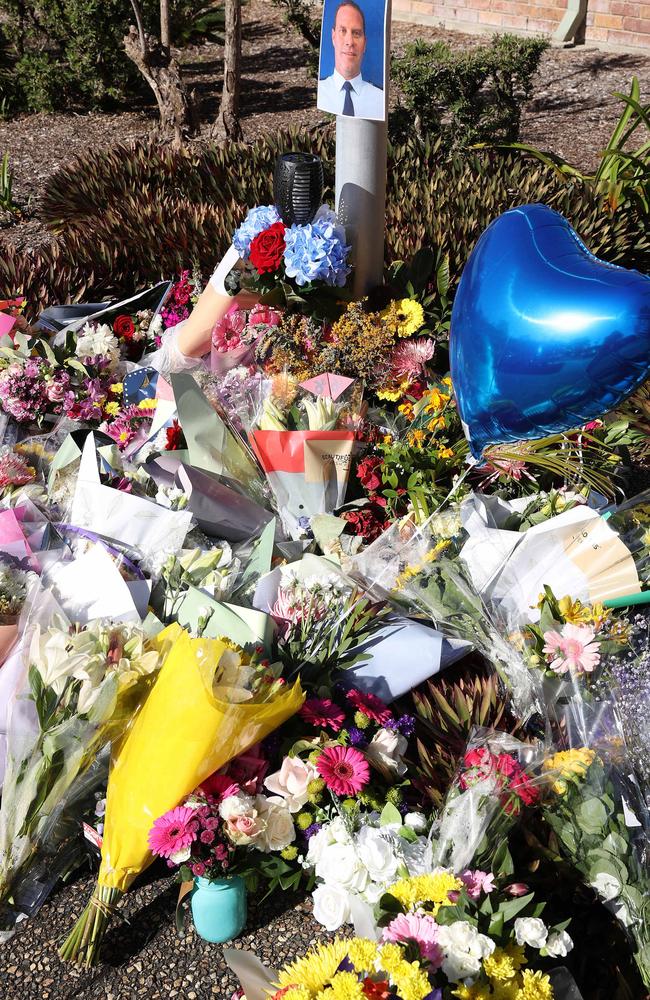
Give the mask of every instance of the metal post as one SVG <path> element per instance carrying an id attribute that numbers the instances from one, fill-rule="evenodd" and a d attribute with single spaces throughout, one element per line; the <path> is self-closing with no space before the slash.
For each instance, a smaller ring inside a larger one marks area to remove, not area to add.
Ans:
<path id="1" fill-rule="evenodd" d="M 339 220 L 346 229 L 347 237 L 351 242 L 354 267 L 354 294 L 360 298 L 373 287 L 381 284 L 383 276 L 387 157 L 387 123 L 341 116 L 337 116 L 336 133 L 336 209 Z M 384 83 L 388 100 L 390 57 L 391 0 L 387 0 L 386 21 L 387 29 Z"/>

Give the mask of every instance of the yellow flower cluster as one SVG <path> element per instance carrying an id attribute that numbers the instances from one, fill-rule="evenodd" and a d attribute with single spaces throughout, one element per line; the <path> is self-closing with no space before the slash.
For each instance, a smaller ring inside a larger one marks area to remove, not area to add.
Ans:
<path id="1" fill-rule="evenodd" d="M 415 876 L 400 880 L 390 887 L 390 894 L 396 898 L 405 908 L 412 909 L 418 904 L 426 904 L 427 912 L 435 916 L 441 906 L 450 905 L 449 893 L 462 889 L 463 882 L 450 873 L 442 871 Z"/>
<path id="2" fill-rule="evenodd" d="M 525 970 L 521 972 L 517 971 L 508 980 L 500 980 L 492 979 L 490 984 L 475 984 L 470 986 L 460 985 L 451 995 L 461 1000 L 554 1000 L 554 993 L 549 977 L 540 971 Z"/>
<path id="3" fill-rule="evenodd" d="M 593 762 L 596 756 L 594 751 L 588 748 L 580 748 L 557 752 L 544 762 L 543 770 L 557 772 L 552 788 L 556 794 L 561 795 L 566 793 L 568 784 L 573 778 L 582 779 Z"/>
<path id="4" fill-rule="evenodd" d="M 374 941 L 358 938 L 349 940 L 338 940 L 318 946 L 302 958 L 285 967 L 280 974 L 277 993 L 282 996 L 282 1000 L 362 1000 L 365 996 L 362 980 L 366 975 L 372 976 L 378 973 L 389 977 L 401 1000 L 423 1000 L 432 992 L 428 976 L 418 962 L 409 962 L 399 944 L 387 943 L 380 946 Z M 346 955 L 355 966 L 355 972 L 343 971 L 338 968 Z"/>

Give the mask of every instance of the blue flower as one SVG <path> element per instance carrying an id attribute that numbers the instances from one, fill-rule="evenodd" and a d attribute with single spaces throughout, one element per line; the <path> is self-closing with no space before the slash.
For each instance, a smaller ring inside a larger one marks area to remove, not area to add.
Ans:
<path id="1" fill-rule="evenodd" d="M 344 242 L 331 217 L 316 218 L 311 224 L 302 226 L 294 224 L 287 231 L 285 235 L 286 246 L 284 256 L 285 268 L 287 277 L 294 278 L 297 284 L 301 286 L 317 281 L 324 281 L 327 285 L 342 287 L 351 269 L 347 261 L 350 248 Z"/>
<path id="2" fill-rule="evenodd" d="M 258 235 L 276 222 L 281 221 L 279 212 L 273 204 L 268 206 L 258 206 L 250 210 L 241 226 L 236 230 L 233 236 L 233 244 L 241 259 L 245 260 L 249 257 L 251 241 Z"/>

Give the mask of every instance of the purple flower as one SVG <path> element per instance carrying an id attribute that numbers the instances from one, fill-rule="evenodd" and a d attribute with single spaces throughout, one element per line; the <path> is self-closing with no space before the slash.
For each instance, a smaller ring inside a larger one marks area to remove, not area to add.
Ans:
<path id="1" fill-rule="evenodd" d="M 350 745 L 357 747 L 365 747 L 367 744 L 367 740 L 363 732 L 356 727 L 353 726 L 348 729 L 348 733 Z"/>
<path id="2" fill-rule="evenodd" d="M 321 829 L 322 825 L 319 823 L 314 823 L 307 828 L 304 832 L 304 837 L 308 840 L 313 836 L 317 834 Z"/>

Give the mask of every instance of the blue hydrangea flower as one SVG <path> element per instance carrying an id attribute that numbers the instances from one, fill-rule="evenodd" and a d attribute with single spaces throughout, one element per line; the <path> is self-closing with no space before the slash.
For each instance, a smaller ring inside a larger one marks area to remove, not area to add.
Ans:
<path id="1" fill-rule="evenodd" d="M 281 220 L 279 212 L 273 204 L 266 206 L 258 206 L 250 210 L 241 226 L 236 230 L 233 236 L 233 245 L 243 260 L 247 260 L 250 252 L 250 244 L 255 237 L 275 223 Z"/>
<path id="2" fill-rule="evenodd" d="M 294 224 L 286 231 L 284 260 L 287 277 L 295 279 L 299 287 L 316 281 L 323 281 L 326 285 L 341 287 L 345 284 L 350 268 L 347 259 L 351 248 L 346 245 L 332 218 L 327 214 L 309 224 L 301 226 Z"/>

